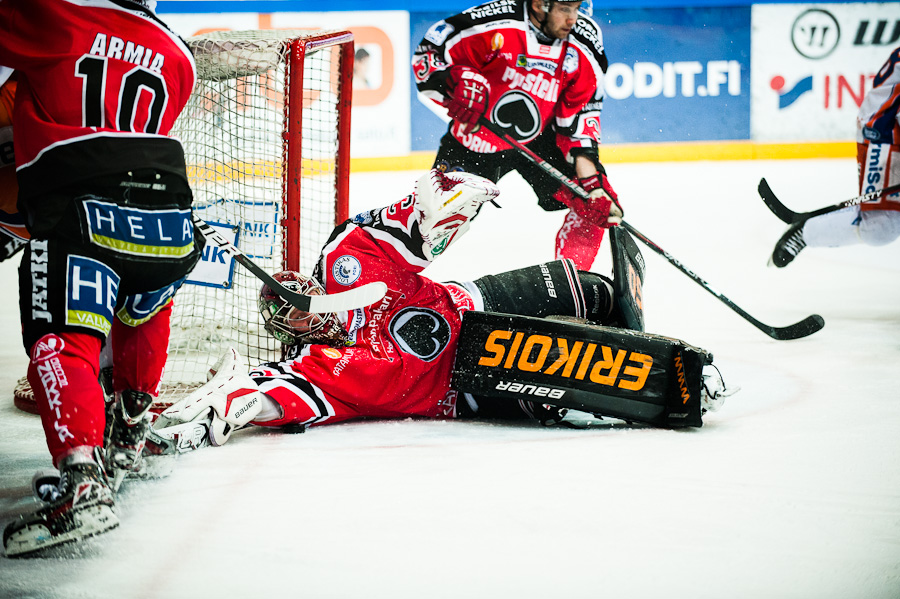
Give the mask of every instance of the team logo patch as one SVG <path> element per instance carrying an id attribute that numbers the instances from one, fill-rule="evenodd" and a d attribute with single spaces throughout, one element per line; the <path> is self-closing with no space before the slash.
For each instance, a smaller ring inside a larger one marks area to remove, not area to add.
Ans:
<path id="1" fill-rule="evenodd" d="M 443 45 L 447 38 L 454 30 L 452 26 L 442 20 L 431 27 L 425 35 L 425 39 L 437 46 Z"/>
<path id="2" fill-rule="evenodd" d="M 412 355 L 426 362 L 432 361 L 439 356 L 449 344 L 451 333 L 450 325 L 440 313 L 429 309 L 413 307 L 409 307 L 401 310 L 393 317 L 389 325 L 389 330 L 399 349 L 404 353 Z"/>
<path id="3" fill-rule="evenodd" d="M 324 355 L 332 359 L 340 359 L 343 354 L 338 350 L 334 348 L 328 347 L 322 350 L 322 352 Z"/>
<path id="4" fill-rule="evenodd" d="M 332 267 L 332 276 L 340 285 L 348 286 L 357 281 L 361 275 L 362 270 L 360 262 L 356 257 L 349 255 L 343 255 L 336 260 Z"/>
<path id="5" fill-rule="evenodd" d="M 366 211 L 368 212 L 363 212 L 356 215 L 352 218 L 352 222 L 359 225 L 363 226 L 368 225 L 374 222 L 374 218 L 371 211 Z"/>
<path id="6" fill-rule="evenodd" d="M 43 337 L 34 345 L 31 358 L 33 362 L 38 362 L 47 360 L 56 356 L 62 351 L 65 346 L 64 341 L 60 337 L 50 334 Z"/>
<path id="7" fill-rule="evenodd" d="M 491 47 L 494 52 L 499 51 L 503 46 L 504 42 L 504 38 L 501 32 L 496 32 L 491 41 Z"/>
<path id="8" fill-rule="evenodd" d="M 513 90 L 506 93 L 498 100 L 492 111 L 490 120 L 518 141 L 526 143 L 534 139 L 540 134 L 542 122 L 540 112 L 534 99 L 526 93 Z"/>
<path id="9" fill-rule="evenodd" d="M 532 58 L 522 54 L 517 56 L 516 62 L 516 66 L 522 68 L 529 70 L 535 69 L 543 71 L 551 75 L 555 74 L 557 66 L 555 62 L 551 60 Z"/>
<path id="10" fill-rule="evenodd" d="M 579 66 L 579 57 L 577 53 L 574 49 L 570 47 L 567 50 L 565 58 L 563 64 L 563 71 L 566 73 L 572 73 L 577 71 Z"/>

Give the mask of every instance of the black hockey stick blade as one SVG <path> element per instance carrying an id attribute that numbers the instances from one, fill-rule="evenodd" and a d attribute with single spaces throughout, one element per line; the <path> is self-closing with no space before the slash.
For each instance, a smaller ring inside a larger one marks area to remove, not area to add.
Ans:
<path id="1" fill-rule="evenodd" d="M 799 214 L 789 209 L 775 196 L 765 178 L 761 178 L 758 187 L 758 193 L 766 205 L 773 213 L 777 217 L 784 222 L 789 224 L 793 224 L 799 215 Z"/>
<path id="2" fill-rule="evenodd" d="M 822 329 L 825 323 L 823 317 L 817 314 L 814 314 L 794 324 L 784 327 L 773 327 L 760 323 L 755 326 L 776 340 L 792 340 L 802 338 L 810 335 Z"/>
<path id="3" fill-rule="evenodd" d="M 214 244 L 237 261 L 294 307 L 304 312 L 325 313 L 355 310 L 370 305 L 383 298 L 387 291 L 387 285 L 381 281 L 369 283 L 340 293 L 315 296 L 305 295 L 289 290 L 262 269 L 217 231 L 195 214 L 191 214 L 193 221 L 207 241 Z"/>
<path id="4" fill-rule="evenodd" d="M 771 189 L 766 180 L 762 178 L 758 186 L 758 192 L 766 205 L 779 219 L 788 224 L 794 224 L 818 216 L 880 198 L 882 195 L 894 193 L 900 191 L 900 185 L 894 185 L 849 199 L 830 206 L 807 212 L 796 212 L 790 209 L 781 202 Z"/>

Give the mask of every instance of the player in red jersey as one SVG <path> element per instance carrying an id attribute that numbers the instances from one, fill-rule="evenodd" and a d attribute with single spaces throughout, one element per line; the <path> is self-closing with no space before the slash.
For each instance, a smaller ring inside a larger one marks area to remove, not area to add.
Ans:
<path id="1" fill-rule="evenodd" d="M 124 472 L 139 458 L 148 426 L 144 416 L 156 394 L 166 356 L 172 296 L 201 253 L 191 220 L 191 195 L 181 143 L 167 135 L 192 92 L 196 74 L 190 49 L 156 17 L 149 2 L 134 0 L 3 0 L 0 4 L 0 64 L 15 69 L 18 77 L 14 111 L 18 204 L 31 237 L 20 267 L 20 302 L 24 345 L 30 356 L 28 378 L 36 398 L 52 460 L 62 473 L 61 497 L 36 512 L 16 519 L 3 531 L 6 555 L 21 555 L 102 532 L 119 524 L 104 466 Z M 115 390 L 110 437 L 103 456 L 106 409 L 98 377 L 100 348 L 111 332 Z"/>
<path id="2" fill-rule="evenodd" d="M 900 183 L 900 47 L 894 49 L 875 77 L 872 88 L 863 99 L 857 118 L 857 158 L 859 177 L 859 191 L 862 196 Z M 827 213 L 792 225 L 777 243 L 769 263 L 781 269 L 788 264 L 806 247 L 836 247 L 863 243 L 874 246 L 886 245 L 900 237 L 900 192 L 880 196 L 875 200 Z"/>
<path id="3" fill-rule="evenodd" d="M 452 121 L 440 144 L 434 166 L 441 169 L 471 172 L 495 181 L 511 171 L 518 171 L 533 189 L 543 210 L 570 209 L 556 238 L 555 257 L 572 259 L 579 268 L 590 269 L 602 241 L 605 227 L 618 222 L 622 213 L 599 159 L 600 113 L 604 96 L 603 80 L 607 67 L 600 28 L 587 14 L 590 2 L 561 2 L 546 0 L 494 0 L 438 22 L 430 28 L 416 49 L 411 63 L 420 95 L 446 108 Z M 477 122 L 482 115 L 568 176 L 577 179 L 593 199 L 586 203 Z"/>
<path id="4" fill-rule="evenodd" d="M 492 200 L 499 191 L 489 180 L 462 172 L 446 173 L 433 169 L 418 181 L 416 192 L 387 207 L 360 214 L 336 228 L 324 248 L 313 278 L 289 271 L 275 276 L 289 289 L 308 294 L 335 292 L 374 281 L 384 281 L 390 289 L 381 302 L 351 312 L 316 315 L 296 310 L 264 285 L 260 295 L 260 309 L 269 332 L 290 348 L 284 360 L 248 369 L 234 349 L 227 352 L 211 372 L 214 376 L 202 388 L 163 412 L 151 435 L 159 453 L 181 452 L 203 444 L 222 445 L 236 429 L 249 425 L 302 428 L 365 418 L 533 418 L 557 423 L 567 411 L 536 401 L 478 397 L 458 393 L 450 387 L 463 313 L 474 310 L 539 317 L 562 315 L 613 326 L 621 326 L 621 310 L 613 295 L 613 282 L 599 274 L 577 270 L 571 260 L 559 260 L 465 282 L 437 283 L 419 273 L 466 230 L 483 203 Z"/>
<path id="5" fill-rule="evenodd" d="M 16 85 L 12 69 L 0 66 L 0 261 L 7 259 L 22 249 L 29 236 L 25 228 L 23 220 L 16 207 L 18 188 L 15 171 L 12 117 Z"/>

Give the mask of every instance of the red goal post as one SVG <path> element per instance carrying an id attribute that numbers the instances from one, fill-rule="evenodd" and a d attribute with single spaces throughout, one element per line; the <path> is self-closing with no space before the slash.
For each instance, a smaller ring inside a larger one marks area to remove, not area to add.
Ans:
<path id="1" fill-rule="evenodd" d="M 187 40 L 194 52 L 198 70 L 198 85 L 172 133 L 184 143 L 195 209 L 206 222 L 231 230 L 237 245 L 258 265 L 272 273 L 287 269 L 312 274 L 320 250 L 335 225 L 348 219 L 351 90 L 354 49 L 353 35 L 346 31 L 261 30 L 215 32 Z M 231 344 L 253 365 L 279 359 L 281 346 L 265 332 L 256 304 L 261 283 L 250 273 L 219 256 L 207 255 L 202 267 L 219 266 L 216 276 L 202 269 L 176 294 L 169 354 L 159 399 L 168 401 L 205 382 L 208 369 Z"/>

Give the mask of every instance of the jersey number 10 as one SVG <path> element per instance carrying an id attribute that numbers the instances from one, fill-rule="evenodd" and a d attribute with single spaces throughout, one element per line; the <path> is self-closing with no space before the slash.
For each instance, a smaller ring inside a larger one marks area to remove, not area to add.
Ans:
<path id="1" fill-rule="evenodd" d="M 136 114 L 138 98 L 142 89 L 153 95 L 144 129 L 146 133 L 159 134 L 160 120 L 168 98 L 166 83 L 161 76 L 143 68 L 136 67 L 123 76 L 117 96 L 119 101 L 116 118 L 116 130 L 134 132 L 134 122 Z M 82 112 L 83 126 L 106 128 L 104 105 L 104 94 L 106 90 L 106 82 L 107 58 L 84 54 L 76 63 L 76 76 L 82 78 Z"/>

